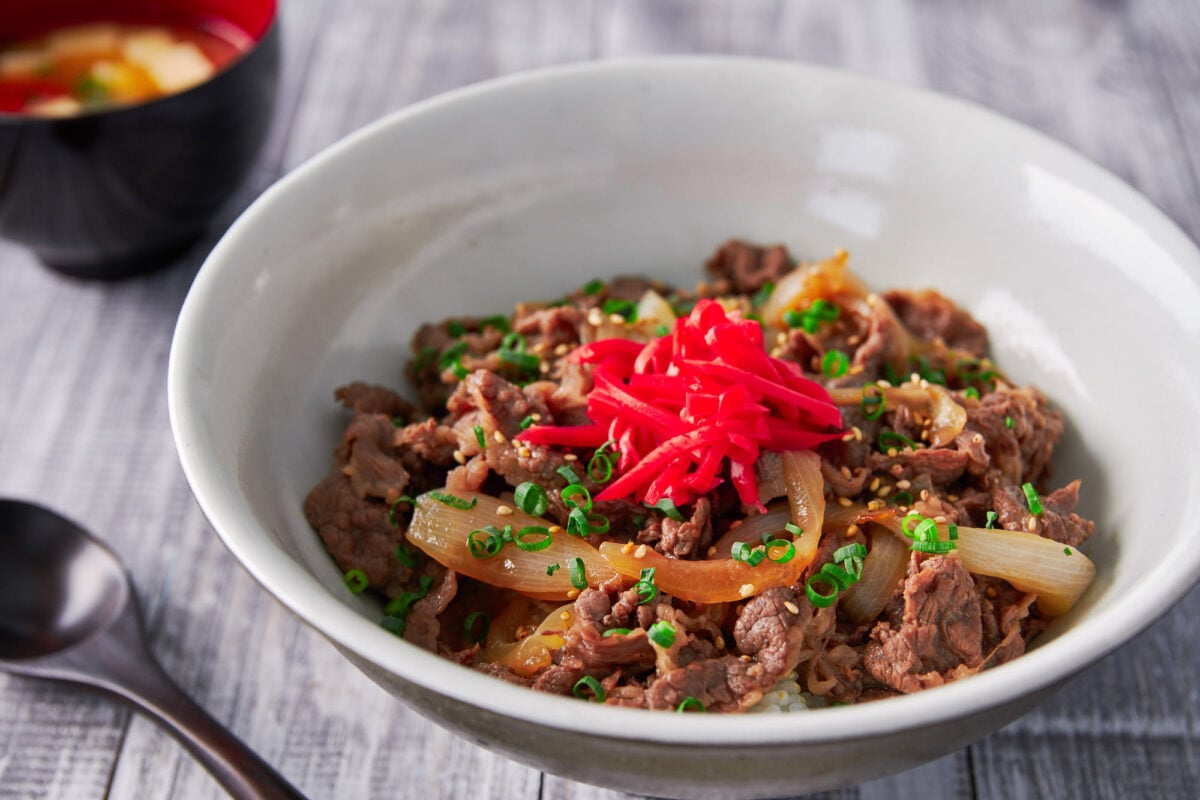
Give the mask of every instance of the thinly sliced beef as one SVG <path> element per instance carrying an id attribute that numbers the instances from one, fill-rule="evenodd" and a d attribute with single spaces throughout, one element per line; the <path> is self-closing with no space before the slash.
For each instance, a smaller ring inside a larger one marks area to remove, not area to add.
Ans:
<path id="1" fill-rule="evenodd" d="M 341 387 L 335 391 L 335 399 L 347 408 L 357 413 L 372 414 L 384 414 L 394 418 L 398 417 L 405 421 L 412 420 L 417 410 L 407 401 L 391 389 L 378 385 L 361 382 L 354 382 Z"/>
<path id="2" fill-rule="evenodd" d="M 348 477 L 334 473 L 319 483 L 309 492 L 305 502 L 305 513 L 309 523 L 317 532 L 340 569 L 361 569 L 367 576 L 371 587 L 391 596 L 402 593 L 413 572 L 394 556 L 397 546 L 404 541 L 403 534 L 388 520 L 388 505 L 362 497 L 352 489 Z"/>
<path id="3" fill-rule="evenodd" d="M 886 292 L 883 296 L 909 330 L 924 339 L 940 338 L 950 347 L 968 352 L 978 358 L 983 357 L 987 349 L 988 339 L 986 329 L 969 314 L 938 292 L 931 290 L 910 291 L 895 290 Z"/>
<path id="4" fill-rule="evenodd" d="M 763 247 L 732 239 L 723 245 L 706 263 L 705 269 L 715 282 L 725 281 L 721 287 L 724 291 L 742 294 L 752 294 L 768 283 L 776 283 L 795 266 L 785 247 L 778 245 Z"/>
<path id="5" fill-rule="evenodd" d="M 404 493 L 409 484 L 410 473 L 395 457 L 394 441 L 397 429 L 389 416 L 381 414 L 356 414 L 348 426 L 344 439 L 344 450 L 346 461 L 341 470 L 349 480 L 352 491 L 359 497 L 371 497 L 390 500 Z"/>
<path id="6" fill-rule="evenodd" d="M 864 653 L 864 664 L 870 675 L 883 684 L 905 693 L 940 685 L 954 678 L 954 671 L 961 666 L 977 668 L 983 659 L 983 635 L 980 603 L 972 578 L 959 559 L 951 556 L 933 556 L 918 563 L 914 553 L 914 565 L 905 583 L 903 595 L 903 614 L 898 627 L 888 622 L 879 622 L 873 630 Z"/>
<path id="7" fill-rule="evenodd" d="M 442 573 L 440 578 L 426 595 L 414 603 L 408 615 L 403 636 L 407 641 L 432 652 L 438 652 L 438 637 L 442 627 L 437 617 L 444 612 L 456 595 L 458 590 L 457 573 L 453 570 L 445 569 L 436 564 L 431 569 Z"/>
<path id="8" fill-rule="evenodd" d="M 654 545 L 655 549 L 671 557 L 683 559 L 703 557 L 708 546 L 712 542 L 713 533 L 711 517 L 711 502 L 706 498 L 701 496 L 693 505 L 691 515 L 687 520 L 680 521 L 667 517 L 661 520 L 661 537 Z"/>
<path id="9" fill-rule="evenodd" d="M 1076 480 L 1054 492 L 1042 499 L 1043 512 L 1037 516 L 1030 511 L 1028 501 L 1022 489 L 1014 486 L 1002 486 L 993 491 L 993 503 L 1001 528 L 1032 532 L 1066 545 L 1077 546 L 1089 537 L 1094 529 L 1094 522 L 1081 517 L 1074 512 L 1078 499 L 1080 481 Z"/>
<path id="10" fill-rule="evenodd" d="M 1030 387 L 1017 389 L 1001 386 L 995 391 L 984 393 L 977 405 L 967 408 L 968 419 L 963 435 L 981 434 L 990 462 L 990 469 L 998 470 L 1007 483 L 1018 485 L 1028 481 L 1039 482 L 1048 476 L 1053 451 L 1063 432 L 1062 414 L 1049 408 L 1043 394 Z"/>

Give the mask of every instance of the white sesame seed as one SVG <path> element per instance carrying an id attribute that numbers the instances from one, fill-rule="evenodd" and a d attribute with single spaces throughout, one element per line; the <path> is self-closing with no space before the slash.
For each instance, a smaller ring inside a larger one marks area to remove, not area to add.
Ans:
<path id="1" fill-rule="evenodd" d="M 514 510 L 510 507 L 506 505 L 499 505 L 496 509 L 497 515 L 504 516 L 508 516 L 513 514 Z"/>
<path id="2" fill-rule="evenodd" d="M 785 601 L 785 608 L 793 614 L 799 614 L 799 607 L 794 603 L 790 601 Z"/>
<path id="3" fill-rule="evenodd" d="M 493 432 L 493 438 L 496 443 L 501 444 L 506 443 L 507 439 L 502 432 L 497 430 Z"/>
<path id="4" fill-rule="evenodd" d="M 572 453 L 568 453 L 563 456 L 565 461 L 570 462 L 574 462 L 578 460 L 578 456 Z"/>
<path id="5" fill-rule="evenodd" d="M 739 596 L 744 598 L 753 595 L 755 591 L 755 586 L 750 583 L 745 583 L 739 589 Z"/>
<path id="6" fill-rule="evenodd" d="M 455 450 L 453 453 L 453 457 L 455 461 L 461 465 L 465 464 L 466 462 L 465 454 L 460 450 Z"/>

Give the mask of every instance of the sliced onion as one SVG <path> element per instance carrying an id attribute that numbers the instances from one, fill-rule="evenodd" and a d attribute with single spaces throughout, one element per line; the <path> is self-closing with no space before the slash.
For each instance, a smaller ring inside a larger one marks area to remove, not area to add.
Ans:
<path id="1" fill-rule="evenodd" d="M 908 384 L 898 387 L 884 387 L 880 389 L 884 397 L 885 409 L 905 405 L 932 421 L 927 438 L 931 446 L 938 447 L 948 445 L 965 427 L 967 416 L 965 408 L 943 387 L 933 384 L 923 387 Z M 852 406 L 861 404 L 863 396 L 861 387 L 841 387 L 828 390 L 833 401 L 838 406 Z"/>
<path id="2" fill-rule="evenodd" d="M 821 473 L 819 456 L 814 451 L 787 451 L 782 454 L 784 477 L 793 524 L 799 527 L 803 533 L 796 539 L 796 560 L 803 561 L 805 566 L 812 562 L 816 555 L 825 519 L 824 479 Z"/>
<path id="3" fill-rule="evenodd" d="M 570 627 L 574 620 L 574 604 L 570 603 L 554 609 L 541 618 L 537 628 L 527 636 L 518 639 L 516 635 L 520 627 L 536 621 L 540 606 L 524 597 L 517 597 L 492 623 L 486 645 L 479 657 L 483 662 L 504 664 L 520 675 L 529 676 L 552 663 L 551 652 L 562 648 L 565 642 L 561 633 Z"/>
<path id="4" fill-rule="evenodd" d="M 1048 616 L 1060 616 L 1071 609 L 1095 577 L 1095 564 L 1079 551 L 1033 533 L 959 526 L 955 550 L 950 551 L 959 557 L 969 572 L 1003 579 L 1020 591 L 1038 594 L 1038 608 Z M 893 515 L 876 519 L 898 535 L 902 535 L 900 520 Z M 947 539 L 948 525 L 938 525 L 939 538 Z"/>
<path id="5" fill-rule="evenodd" d="M 496 512 L 504 504 L 497 498 L 473 492 L 456 492 L 455 496 L 475 505 L 469 509 L 459 509 L 433 499 L 428 493 L 418 497 L 412 521 L 407 532 L 408 539 L 429 556 L 448 568 L 490 585 L 513 590 L 538 599 L 565 600 L 575 588 L 570 579 L 569 561 L 574 558 L 582 559 L 588 585 L 594 587 L 614 578 L 616 574 L 594 548 L 583 539 L 569 535 L 565 530 L 554 533 L 551 546 L 538 551 L 525 551 L 510 543 L 505 544 L 497 555 L 478 559 L 471 554 L 467 541 L 470 532 L 490 525 L 502 529 L 509 524 L 515 533 L 524 527 L 535 525 L 549 528 L 552 523 L 526 514 L 509 506 L 513 513 L 502 516 Z M 547 566 L 558 563 L 560 567 L 548 576 Z"/>
<path id="6" fill-rule="evenodd" d="M 848 253 L 839 250 L 832 258 L 809 264 L 802 264 L 779 280 L 771 295 L 760 309 L 760 316 L 765 324 L 775 327 L 784 327 L 783 315 L 786 310 L 807 308 L 817 298 L 849 297 L 862 298 L 867 295 L 867 289 L 861 280 L 847 269 Z"/>
<path id="7" fill-rule="evenodd" d="M 607 542 L 600 545 L 600 553 L 614 571 L 636 580 L 645 568 L 655 568 L 654 584 L 662 591 L 683 600 L 708 604 L 744 600 L 769 589 L 794 583 L 811 560 L 806 561 L 800 557 L 798 541 L 796 554 L 786 563 L 779 563 L 766 559 L 756 566 L 729 557 L 698 561 L 667 558 L 644 544 L 626 551 L 624 546 L 614 542 Z"/>
<path id="8" fill-rule="evenodd" d="M 771 533 L 771 538 L 792 541 L 793 535 L 785 530 L 785 525 L 791 521 L 791 513 L 789 507 L 781 506 L 769 508 L 767 514 L 756 514 L 748 517 L 740 524 L 726 532 L 713 546 L 709 559 L 730 558 L 733 546 L 739 542 L 751 543 L 755 545 L 761 544 L 762 533 Z"/>
<path id="9" fill-rule="evenodd" d="M 656 327 L 660 325 L 672 327 L 676 319 L 676 315 L 670 304 L 657 292 L 649 288 L 640 299 L 636 309 L 636 318 L 639 323 L 647 323 Z"/>
<path id="10" fill-rule="evenodd" d="M 861 624 L 876 618 L 883 610 L 904 578 L 910 551 L 909 547 L 890 531 L 884 528 L 874 527 L 870 537 L 870 549 L 864 560 L 861 579 L 839 595 L 839 607 L 852 623 Z"/>

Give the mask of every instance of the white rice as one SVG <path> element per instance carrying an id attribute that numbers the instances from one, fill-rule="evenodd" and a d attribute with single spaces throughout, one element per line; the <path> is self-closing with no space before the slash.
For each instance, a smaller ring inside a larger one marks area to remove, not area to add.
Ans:
<path id="1" fill-rule="evenodd" d="M 801 690 L 796 673 L 787 673 L 772 689 L 765 693 L 759 702 L 747 709 L 747 713 L 776 713 L 799 712 L 827 706 L 825 699 Z"/>

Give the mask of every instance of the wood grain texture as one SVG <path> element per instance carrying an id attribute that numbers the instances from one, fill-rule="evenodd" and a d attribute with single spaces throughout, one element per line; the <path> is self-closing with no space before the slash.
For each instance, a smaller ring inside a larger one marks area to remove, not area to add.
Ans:
<path id="1" fill-rule="evenodd" d="M 221 231 L 264 187 L 337 139 L 397 108 L 471 82 L 534 67 L 591 59 L 696 52 L 778 57 L 828 65 L 963 96 L 1045 131 L 1129 181 L 1200 239 L 1200 7 L 1189 0 L 1007 0 L 985 4 L 938 0 L 872 0 L 832 3 L 821 0 L 630 0 L 469 2 L 465 0 L 284 0 L 285 72 L 277 117 L 262 158 L 208 237 L 166 271 L 115 286 L 80 284 L 47 273 L 22 251 L 0 242 L 0 373 L 0 492 L 50 504 L 99 532 L 124 557 L 143 603 L 154 650 L 176 681 L 312 797 L 472 798 L 477 797 L 613 800 L 627 796 L 537 773 L 440 730 L 385 694 L 263 592 L 222 547 L 193 503 L 171 445 L 165 395 L 166 364 L 174 320 L 196 270 Z M 1200 685 L 1192 680 L 1200 655 L 1200 589 L 1133 643 L 1093 666 L 1036 711 L 968 749 L 904 774 L 821 795 L 845 800 L 1080 797 L 1189 799 L 1200 788 Z M 170 740 L 144 719 L 82 690 L 0 676 L 0 798 L 218 798 L 221 790 Z"/>

